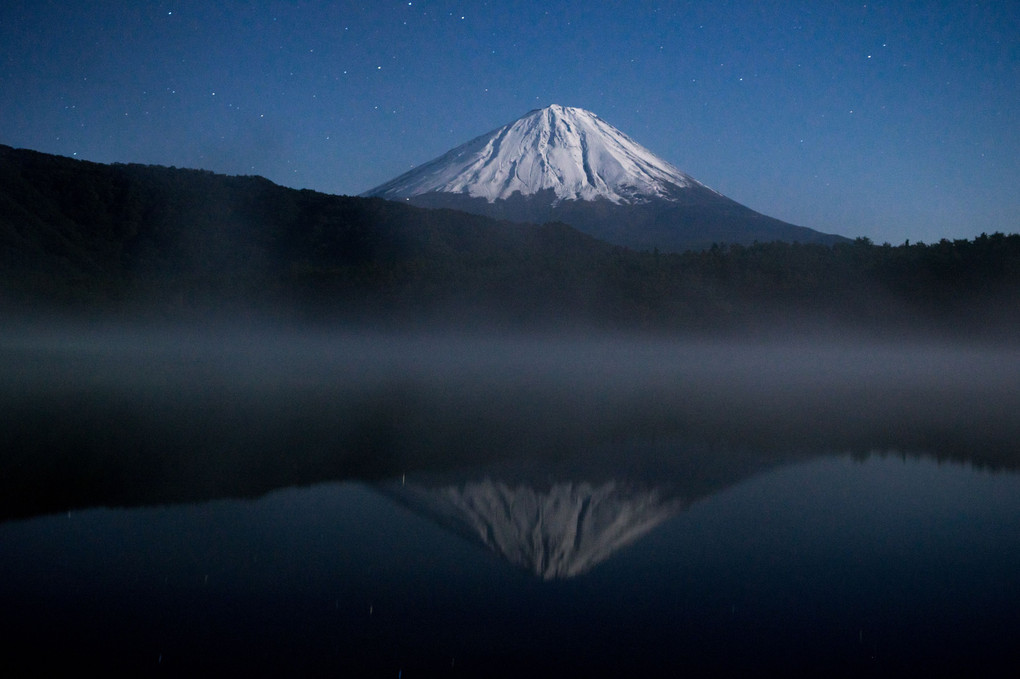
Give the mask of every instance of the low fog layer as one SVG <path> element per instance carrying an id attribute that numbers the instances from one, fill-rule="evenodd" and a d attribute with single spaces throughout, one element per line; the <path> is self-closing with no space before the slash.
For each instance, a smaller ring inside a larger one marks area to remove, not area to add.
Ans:
<path id="1" fill-rule="evenodd" d="M 718 455 L 751 450 L 778 457 L 838 452 L 898 451 L 1014 468 L 1020 460 L 1016 442 L 1020 439 L 1020 350 L 1014 347 L 827 338 L 697 341 L 591 334 L 523 335 L 300 331 L 245 328 L 140 328 L 51 326 L 8 331 L 0 340 L 0 392 L 4 449 L 4 517 L 90 504 L 145 503 L 264 492 L 270 488 L 341 478 L 387 478 L 414 471 L 445 470 L 520 459 L 561 460 L 600 456 L 613 465 L 615 449 L 649 444 L 657 451 L 647 466 L 667 468 L 675 455 Z M 632 466 L 617 455 L 621 471 Z"/>

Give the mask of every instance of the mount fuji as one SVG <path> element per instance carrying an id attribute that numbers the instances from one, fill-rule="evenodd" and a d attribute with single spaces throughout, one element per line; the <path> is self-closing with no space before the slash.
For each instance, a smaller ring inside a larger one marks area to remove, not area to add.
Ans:
<path id="1" fill-rule="evenodd" d="M 529 222 L 561 221 L 602 240 L 634 248 L 676 251 L 707 248 L 714 243 L 748 243 L 780 240 L 792 242 L 833 243 L 844 238 L 793 225 L 761 214 L 714 191 L 657 156 L 595 114 L 582 109 L 554 105 L 532 111 L 513 122 L 455 148 L 433 160 L 362 194 L 433 208 L 450 208 L 505 220 Z"/>

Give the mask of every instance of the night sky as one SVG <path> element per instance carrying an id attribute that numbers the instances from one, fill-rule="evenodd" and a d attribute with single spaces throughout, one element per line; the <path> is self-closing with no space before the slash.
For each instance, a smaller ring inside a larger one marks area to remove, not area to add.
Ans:
<path id="1" fill-rule="evenodd" d="M 282 185 L 355 195 L 539 107 L 554 103 L 589 109 L 698 180 L 760 212 L 811 228 L 897 244 L 1020 230 L 1020 2 L 941 2 L 726 1 L 698 2 L 462 2 L 439 0 L 348 2 L 6 1 L 0 4 L 0 143 L 102 162 L 138 162 L 264 176 Z"/>

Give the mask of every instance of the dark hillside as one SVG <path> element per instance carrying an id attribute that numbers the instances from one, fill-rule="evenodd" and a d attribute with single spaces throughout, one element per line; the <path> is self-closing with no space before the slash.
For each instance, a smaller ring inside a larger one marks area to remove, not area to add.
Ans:
<path id="1" fill-rule="evenodd" d="M 1020 236 L 997 233 L 970 240 L 876 246 L 866 239 L 828 244 L 773 242 L 745 246 L 715 244 L 703 250 L 680 253 L 638 252 L 604 243 L 563 224 L 514 224 L 447 209 L 431 210 L 374 198 L 343 197 L 283 188 L 259 177 L 232 177 L 194 170 L 136 165 L 103 165 L 0 146 L 0 302 L 11 314 L 42 309 L 92 313 L 143 312 L 169 318 L 194 311 L 257 311 L 295 318 L 473 319 L 525 325 L 575 323 L 664 330 L 747 329 L 814 321 L 871 329 L 984 333 L 1012 337 L 1020 322 Z"/>

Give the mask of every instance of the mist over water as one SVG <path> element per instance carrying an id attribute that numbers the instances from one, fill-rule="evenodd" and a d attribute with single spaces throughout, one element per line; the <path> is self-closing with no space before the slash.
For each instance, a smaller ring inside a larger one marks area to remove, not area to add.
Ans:
<path id="1" fill-rule="evenodd" d="M 0 341 L 0 394 L 8 474 L 4 475 L 5 516 L 83 505 L 160 502 L 262 492 L 287 485 L 350 478 L 385 478 L 412 471 L 462 468 L 509 460 L 591 458 L 622 443 L 656 442 L 661 447 L 794 453 L 896 451 L 1015 468 L 1020 430 L 1020 350 L 1013 346 L 826 336 L 774 338 L 671 338 L 622 334 L 461 332 L 219 326 L 25 326 L 5 333 Z"/>

